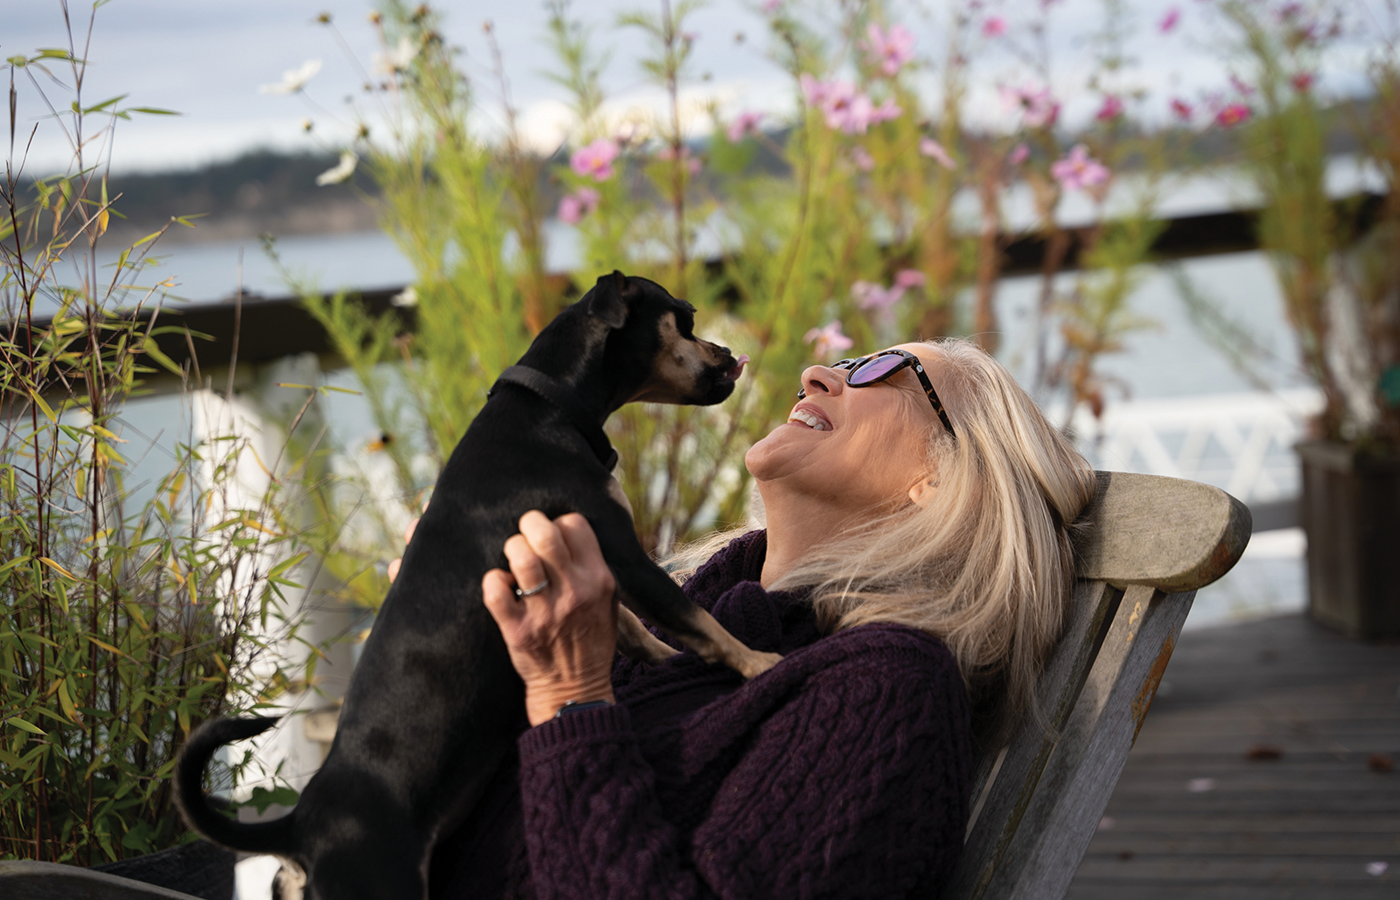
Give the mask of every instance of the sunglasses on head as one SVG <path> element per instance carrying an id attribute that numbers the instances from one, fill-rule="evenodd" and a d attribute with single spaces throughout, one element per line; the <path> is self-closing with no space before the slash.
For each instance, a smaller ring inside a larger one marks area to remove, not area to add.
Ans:
<path id="1" fill-rule="evenodd" d="M 932 385 L 926 375 L 920 359 L 913 353 L 899 349 L 891 349 L 865 357 L 840 360 L 829 368 L 847 370 L 847 386 L 854 388 L 865 387 L 885 381 L 902 369 L 912 367 L 934 410 L 950 436 L 956 438 L 956 434 L 948 416 Z M 804 387 L 798 393 L 799 400 L 805 398 L 806 392 Z"/>

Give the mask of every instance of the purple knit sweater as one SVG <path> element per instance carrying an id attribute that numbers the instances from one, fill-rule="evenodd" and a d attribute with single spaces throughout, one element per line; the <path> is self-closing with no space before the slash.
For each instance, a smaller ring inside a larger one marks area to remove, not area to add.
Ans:
<path id="1" fill-rule="evenodd" d="M 434 855 L 430 889 L 433 898 L 836 898 L 938 897 L 961 851 L 972 780 L 971 730 L 964 686 L 952 656 L 938 640 L 912 628 L 879 623 L 822 636 L 809 603 L 789 593 L 765 591 L 758 582 L 767 542 L 763 531 L 736 539 L 684 585 L 687 593 L 751 648 L 786 654 L 780 665 L 747 683 L 725 667 L 706 664 L 689 650 L 654 668 L 620 658 L 613 672 L 617 706 L 571 714 L 530 729 L 519 738 L 518 755 L 465 825 L 439 844 Z"/>

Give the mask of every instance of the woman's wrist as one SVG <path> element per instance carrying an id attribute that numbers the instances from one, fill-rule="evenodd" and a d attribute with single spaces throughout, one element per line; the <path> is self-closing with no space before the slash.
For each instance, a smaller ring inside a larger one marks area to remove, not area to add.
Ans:
<path id="1" fill-rule="evenodd" d="M 547 689 L 527 689 L 525 700 L 527 715 L 531 726 L 537 726 L 555 717 L 559 710 L 569 704 L 578 704 L 600 701 L 614 704 L 616 699 L 610 683 L 605 685 L 552 686 Z"/>

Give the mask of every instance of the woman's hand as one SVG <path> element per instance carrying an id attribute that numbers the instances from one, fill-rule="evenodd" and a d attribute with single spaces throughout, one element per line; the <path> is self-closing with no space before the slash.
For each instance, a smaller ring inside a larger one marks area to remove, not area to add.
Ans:
<path id="1" fill-rule="evenodd" d="M 552 521 L 539 511 L 531 511 L 520 518 L 520 533 L 507 540 L 504 550 L 511 572 L 495 568 L 484 575 L 482 585 L 485 604 L 503 634 L 513 664 L 526 686 L 526 710 L 532 727 L 548 720 L 568 701 L 614 700 L 610 675 L 616 646 L 617 617 L 614 578 L 602 555 L 597 539 L 586 519 L 574 512 Z M 514 591 L 517 586 L 531 595 L 518 597 Z"/>

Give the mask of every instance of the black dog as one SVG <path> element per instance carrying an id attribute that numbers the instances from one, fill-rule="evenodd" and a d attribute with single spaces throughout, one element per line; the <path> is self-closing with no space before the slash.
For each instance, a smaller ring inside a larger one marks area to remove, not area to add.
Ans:
<path id="1" fill-rule="evenodd" d="M 214 720 L 192 734 L 176 768 L 177 801 L 189 825 L 213 841 L 236 850 L 277 855 L 284 860 L 279 889 L 294 896 L 304 884 L 313 900 L 426 897 L 428 855 L 440 832 L 455 826 L 471 808 L 524 727 L 523 687 L 509 660 L 503 639 L 481 600 L 481 580 L 487 569 L 506 566 L 502 548 L 524 511 L 536 508 L 551 517 L 578 511 L 590 522 L 616 579 L 620 600 L 712 661 L 723 662 L 750 678 L 772 666 L 779 657 L 748 650 L 698 607 L 648 557 L 636 539 L 629 513 L 611 491 L 614 455 L 600 426 L 610 413 L 630 401 L 710 405 L 729 397 L 741 367 L 726 348 L 697 339 L 692 332 L 694 308 L 647 280 L 613 272 L 543 330 L 517 365 L 508 369 L 446 464 L 369 637 L 344 702 L 332 751 L 289 815 L 271 822 L 237 823 L 215 809 L 202 790 L 202 772 L 218 746 L 263 732 L 277 720 L 268 717 Z M 620 643 L 626 651 L 656 660 L 674 652 L 623 610 Z"/>

